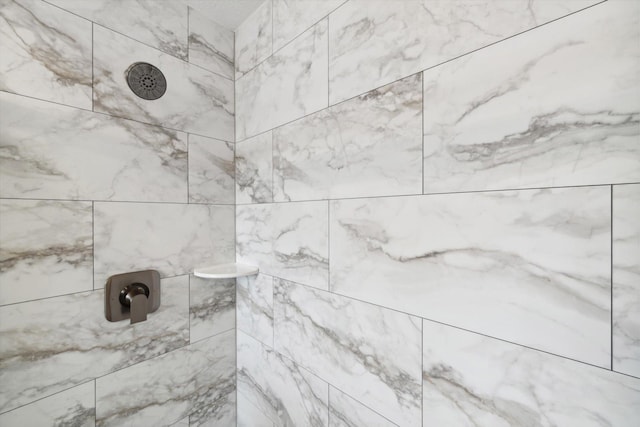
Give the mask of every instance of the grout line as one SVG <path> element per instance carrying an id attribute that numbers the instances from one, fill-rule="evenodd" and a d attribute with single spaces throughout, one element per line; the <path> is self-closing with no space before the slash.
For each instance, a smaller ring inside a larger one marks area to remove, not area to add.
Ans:
<path id="1" fill-rule="evenodd" d="M 92 289 L 96 291 L 95 274 L 95 260 L 96 256 L 95 245 L 95 203 L 96 202 L 92 201 L 92 237 Z"/>
<path id="2" fill-rule="evenodd" d="M 95 96 L 94 92 L 95 80 L 95 75 L 94 56 L 95 58 L 94 49 L 94 24 L 95 23 L 91 22 L 91 105 L 92 103 L 91 111 L 95 111 Z"/>
<path id="3" fill-rule="evenodd" d="M 329 31 L 330 25 L 330 15 L 327 15 L 326 20 L 327 18 L 327 108 L 329 107 L 330 103 L 330 57 L 331 59 L 330 52 L 330 29 Z"/>
<path id="4" fill-rule="evenodd" d="M 60 106 L 87 112 L 93 112 L 92 109 L 89 109 L 76 106 L 62 103 L 32 96 L 18 93 L 16 92 L 12 92 L 6 89 L 0 89 L 0 93 L 4 93 L 33 100 L 37 101 L 44 102 Z M 93 84 L 92 87 L 93 90 Z"/>
<path id="5" fill-rule="evenodd" d="M 421 158 L 420 160 L 421 164 L 421 168 L 422 182 L 421 180 L 422 194 L 426 193 L 425 192 L 425 185 L 424 178 L 425 168 L 424 149 L 424 145 L 425 111 L 424 86 L 424 72 L 421 75 L 421 100 L 422 126 L 420 131 L 421 135 Z"/>
<path id="6" fill-rule="evenodd" d="M 17 406 L 16 407 L 0 413 L 0 416 L 14 411 L 24 407 L 35 403 L 56 395 L 62 393 L 66 392 L 77 387 L 82 386 L 91 382 L 94 382 L 94 392 L 95 390 L 95 378 L 90 380 L 76 384 L 67 388 L 55 392 L 46 396 L 41 397 L 27 403 Z M 95 397 L 94 400 L 95 403 Z"/>
<path id="7" fill-rule="evenodd" d="M 189 153 L 190 153 L 191 144 L 190 143 L 190 135 L 191 134 L 187 133 L 186 144 L 187 145 L 186 150 L 187 161 L 186 164 L 187 168 L 186 179 L 186 188 L 187 192 L 186 197 L 186 203 L 189 204 L 191 203 L 190 186 L 190 182 L 189 178 L 190 174 L 190 163 L 191 157 Z"/>
<path id="8" fill-rule="evenodd" d="M 188 288 L 188 317 L 187 315 L 188 321 L 188 340 L 189 344 L 192 344 L 191 337 L 192 336 L 191 331 L 191 296 L 192 292 L 191 287 L 191 274 L 187 274 Z"/>
<path id="9" fill-rule="evenodd" d="M 98 426 L 97 425 L 97 382 L 94 378 L 93 382 L 94 384 L 94 427 Z"/>
<path id="10" fill-rule="evenodd" d="M 270 130 L 271 134 L 271 183 L 270 188 L 271 194 L 270 196 L 271 202 L 268 203 L 274 203 L 275 197 L 275 181 L 274 177 L 275 171 L 275 159 L 274 136 L 274 132 Z M 284 191 L 284 187 L 283 185 L 283 189 Z"/>
<path id="11" fill-rule="evenodd" d="M 424 319 L 421 319 L 421 335 L 420 340 L 421 349 L 420 353 L 421 363 L 420 379 L 421 397 L 420 403 L 421 411 L 421 425 L 424 425 Z"/>
<path id="12" fill-rule="evenodd" d="M 614 364 L 614 344 L 613 339 L 614 335 L 613 292 L 613 231 L 614 233 L 613 224 L 613 214 L 614 216 L 613 203 L 614 202 L 613 195 L 614 188 L 612 184 L 610 187 L 610 347 L 610 358 L 611 356 L 610 367 L 613 372 Z"/>
<path id="13" fill-rule="evenodd" d="M 333 292 L 331 290 L 331 237 L 331 217 L 330 213 L 331 209 L 331 202 L 327 200 L 327 222 L 328 226 L 327 231 L 328 253 L 328 261 L 327 259 L 328 272 L 327 287 L 329 292 Z"/>
<path id="14" fill-rule="evenodd" d="M 186 54 L 186 62 L 190 63 L 190 54 L 189 56 L 190 48 L 190 41 L 191 37 L 190 24 L 190 14 L 191 14 L 190 10 L 191 8 L 187 5 L 186 4 L 187 12 L 187 36 L 186 45 L 187 49 Z"/>
<path id="15" fill-rule="evenodd" d="M 331 405 L 331 399 L 330 395 L 331 395 L 330 391 L 332 386 L 331 385 L 331 384 L 327 382 L 328 387 L 327 388 L 327 416 L 328 414 L 327 422 L 330 427 L 331 425 L 331 409 L 330 411 Z"/>

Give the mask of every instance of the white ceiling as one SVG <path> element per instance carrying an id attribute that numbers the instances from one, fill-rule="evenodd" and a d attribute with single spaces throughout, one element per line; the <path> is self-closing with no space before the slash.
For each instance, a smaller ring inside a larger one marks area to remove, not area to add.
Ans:
<path id="1" fill-rule="evenodd" d="M 235 31 L 240 24 L 266 0 L 187 0 L 188 5 L 199 12 L 209 19 L 231 30 Z"/>

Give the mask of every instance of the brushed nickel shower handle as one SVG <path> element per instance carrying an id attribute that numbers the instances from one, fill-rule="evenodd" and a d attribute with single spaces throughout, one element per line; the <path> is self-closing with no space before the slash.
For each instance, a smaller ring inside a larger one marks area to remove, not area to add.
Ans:
<path id="1" fill-rule="evenodd" d="M 130 308 L 130 323 L 132 324 L 148 320 L 147 319 L 149 288 L 144 283 L 132 283 L 123 289 L 120 294 L 120 302 L 121 304 Z"/>

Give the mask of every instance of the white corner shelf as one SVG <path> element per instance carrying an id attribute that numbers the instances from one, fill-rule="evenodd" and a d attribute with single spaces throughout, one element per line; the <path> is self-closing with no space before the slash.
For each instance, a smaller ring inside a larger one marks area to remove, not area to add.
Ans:
<path id="1" fill-rule="evenodd" d="M 259 268 L 254 266 L 234 263 L 229 263 L 194 269 L 194 275 L 202 278 L 219 279 L 234 278 L 255 275 L 259 273 Z"/>

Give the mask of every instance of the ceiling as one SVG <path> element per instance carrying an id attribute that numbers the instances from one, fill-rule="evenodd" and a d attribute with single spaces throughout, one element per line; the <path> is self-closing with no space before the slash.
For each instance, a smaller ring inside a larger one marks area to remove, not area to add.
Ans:
<path id="1" fill-rule="evenodd" d="M 235 31 L 240 24 L 266 0 L 186 0 L 188 5 L 199 12 L 205 17 L 231 30 Z"/>

